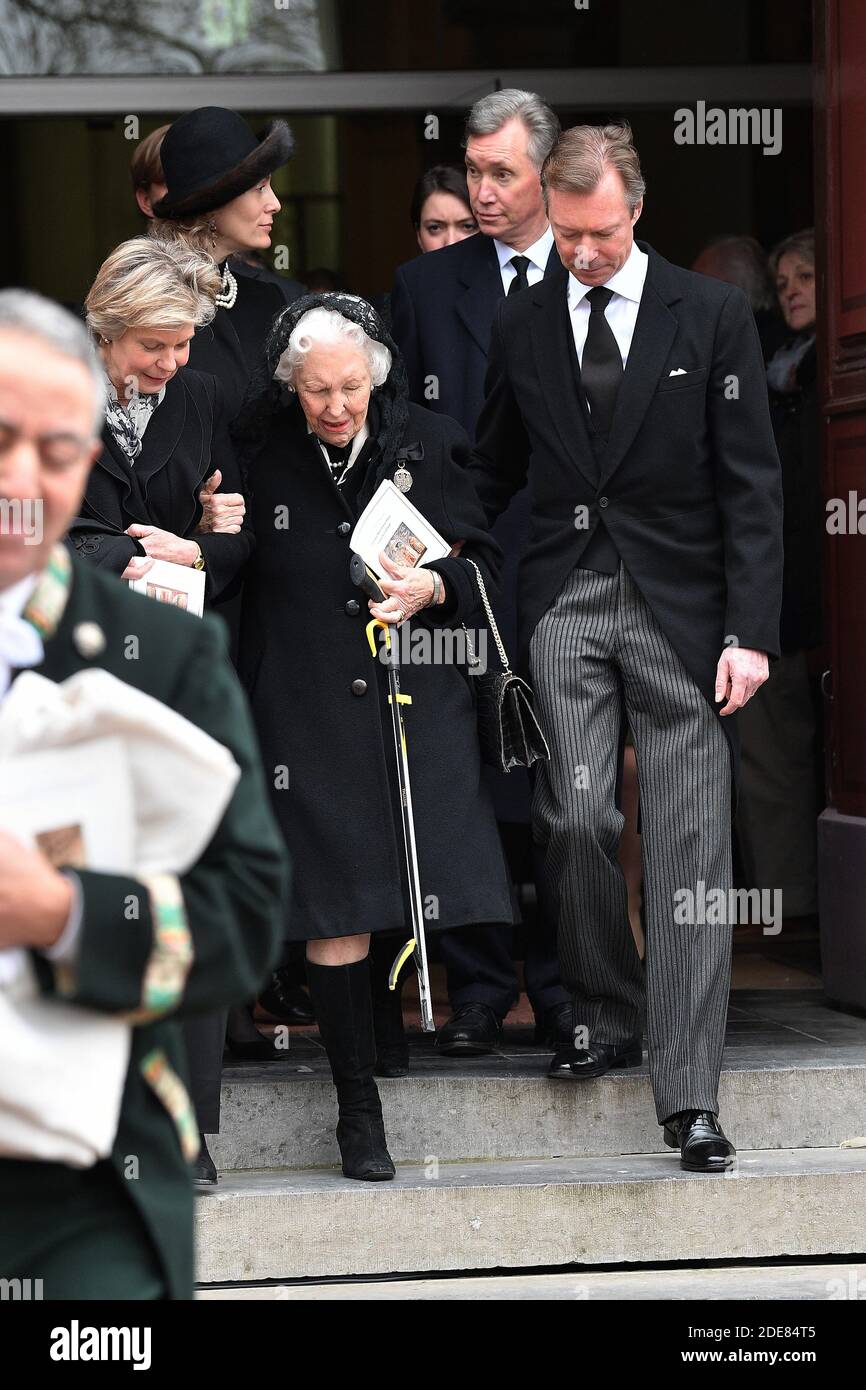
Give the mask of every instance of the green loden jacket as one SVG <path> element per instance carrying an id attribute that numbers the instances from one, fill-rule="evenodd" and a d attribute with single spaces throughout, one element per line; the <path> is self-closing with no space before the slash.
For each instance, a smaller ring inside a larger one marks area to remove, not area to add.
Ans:
<path id="1" fill-rule="evenodd" d="M 180 713 L 230 750 L 242 774 L 220 824 L 197 865 L 178 879 L 166 874 L 144 882 L 118 875 L 79 871 L 83 892 L 83 916 L 75 965 L 53 967 L 34 953 L 44 990 L 133 1022 L 133 1040 L 118 1129 L 111 1160 L 144 1219 L 162 1259 L 172 1298 L 190 1298 L 193 1284 L 193 1193 L 188 1166 L 198 1151 L 198 1134 L 185 1083 L 186 1064 L 179 1019 L 224 1009 L 254 997 L 277 955 L 284 930 L 289 880 L 287 855 L 271 814 L 246 701 L 227 656 L 222 624 L 206 615 L 203 620 L 134 593 L 57 546 L 23 614 L 42 634 L 46 653 L 38 673 L 58 683 L 88 666 L 102 668 Z M 129 898 L 139 899 L 138 917 L 130 920 Z"/>

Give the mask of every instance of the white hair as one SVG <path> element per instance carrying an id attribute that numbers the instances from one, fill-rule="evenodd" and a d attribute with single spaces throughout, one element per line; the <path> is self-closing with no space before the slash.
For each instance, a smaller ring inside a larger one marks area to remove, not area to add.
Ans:
<path id="1" fill-rule="evenodd" d="M 80 362 L 89 372 L 94 390 L 94 433 L 98 434 L 102 426 L 106 396 L 103 370 L 87 329 L 81 321 L 63 307 L 35 292 L 23 289 L 7 289 L 0 291 L 0 331 L 7 329 L 17 330 L 36 339 L 55 352 Z"/>
<path id="2" fill-rule="evenodd" d="M 305 355 L 316 345 L 334 345 L 347 342 L 363 353 L 368 364 L 372 385 L 376 388 L 384 383 L 390 371 L 393 356 L 387 346 L 371 339 L 360 325 L 346 318 L 337 311 L 318 306 L 310 310 L 301 317 L 291 334 L 286 348 L 281 355 L 274 372 L 274 379 L 289 385 L 293 384 L 295 374 Z"/>

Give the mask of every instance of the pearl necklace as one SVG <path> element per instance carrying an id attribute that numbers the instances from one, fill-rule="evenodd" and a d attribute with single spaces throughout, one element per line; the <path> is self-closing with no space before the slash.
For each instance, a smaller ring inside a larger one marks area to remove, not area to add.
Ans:
<path id="1" fill-rule="evenodd" d="M 238 288 L 236 279 L 226 263 L 223 272 L 221 292 L 216 296 L 215 301 L 217 308 L 231 309 L 236 301 Z"/>

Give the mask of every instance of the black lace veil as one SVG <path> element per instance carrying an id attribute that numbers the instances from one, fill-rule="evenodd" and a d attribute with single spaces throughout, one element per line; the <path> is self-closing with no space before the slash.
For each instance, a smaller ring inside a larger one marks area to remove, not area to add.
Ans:
<path id="1" fill-rule="evenodd" d="M 294 330 L 306 313 L 319 307 L 336 312 L 361 327 L 370 339 L 385 346 L 391 352 L 391 366 L 385 382 L 375 390 L 376 411 L 370 415 L 370 425 L 375 425 L 375 437 L 382 455 L 381 466 L 387 468 L 393 463 L 403 438 L 408 416 L 408 382 L 405 366 L 395 343 L 375 309 L 361 297 L 343 292 L 310 293 L 290 304 L 275 319 L 265 345 L 265 363 L 253 377 L 242 409 L 232 430 L 244 458 L 248 459 L 267 435 L 273 415 L 287 404 L 287 395 L 284 385 L 274 379 L 274 372 Z"/>

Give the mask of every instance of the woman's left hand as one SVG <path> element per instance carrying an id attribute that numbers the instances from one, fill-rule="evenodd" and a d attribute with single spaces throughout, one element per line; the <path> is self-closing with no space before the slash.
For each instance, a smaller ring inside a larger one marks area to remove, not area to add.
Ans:
<path id="1" fill-rule="evenodd" d="M 187 540 L 163 529 L 139 524 L 132 524 L 126 530 L 126 534 L 138 540 L 149 557 L 191 567 L 199 555 L 199 546 L 195 541 Z"/>
<path id="2" fill-rule="evenodd" d="M 385 553 L 381 552 L 379 558 L 384 572 L 378 584 L 386 596 L 386 601 L 380 605 L 369 599 L 368 604 L 373 617 L 390 624 L 400 624 L 431 603 L 435 587 L 432 572 L 422 568 L 398 565 L 391 561 Z"/>

